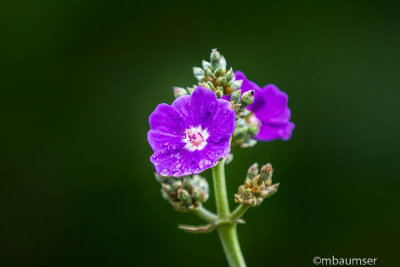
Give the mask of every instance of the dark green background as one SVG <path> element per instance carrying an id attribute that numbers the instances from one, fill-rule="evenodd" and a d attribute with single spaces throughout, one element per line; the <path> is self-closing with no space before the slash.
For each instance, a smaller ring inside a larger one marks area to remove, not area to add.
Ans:
<path id="1" fill-rule="evenodd" d="M 4 1 L 0 4 L 1 106 L 2 111 L 1 128 L 1 202 L 0 259 L 4 266 L 222 266 L 226 264 L 217 234 L 192 235 L 176 229 L 178 223 L 201 223 L 194 215 L 176 213 L 161 196 L 149 159 L 151 151 L 146 139 L 149 115 L 160 102 L 172 103 L 172 85 L 186 86 L 195 83 L 190 69 L 208 57 L 211 48 L 218 47 L 234 69 L 244 71 L 250 79 L 261 85 L 273 82 L 289 95 L 295 128 L 291 141 L 263 143 L 247 150 L 234 150 L 235 158 L 227 170 L 228 188 L 231 201 L 250 164 L 270 162 L 275 166 L 274 180 L 281 183 L 279 193 L 245 215 L 247 223 L 238 227 L 240 241 L 249 266 L 312 266 L 312 257 L 378 257 L 379 266 L 398 266 L 400 231 L 399 187 L 400 137 L 399 108 L 400 90 L 400 7 L 398 2 L 368 1 L 225 1 L 182 3 L 159 1 L 146 3 L 109 1 Z M 214 209 L 213 197 L 205 206 Z"/>

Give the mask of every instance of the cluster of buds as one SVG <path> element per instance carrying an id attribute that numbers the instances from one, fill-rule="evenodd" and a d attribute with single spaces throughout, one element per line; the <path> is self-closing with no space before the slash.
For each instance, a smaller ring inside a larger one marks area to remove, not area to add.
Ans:
<path id="1" fill-rule="evenodd" d="M 161 190 L 163 198 L 169 201 L 173 207 L 177 210 L 181 212 L 185 212 L 194 211 L 198 209 L 203 203 L 207 201 L 209 194 L 209 187 L 206 179 L 198 175 L 186 176 L 178 178 L 166 176 L 162 176 L 155 174 L 156 179 L 161 183 Z"/>
<path id="2" fill-rule="evenodd" d="M 253 113 L 246 109 L 248 105 L 252 104 L 254 101 L 254 93 L 253 89 L 242 94 L 241 95 L 241 90 L 237 90 L 232 93 L 230 101 L 231 101 L 232 106 L 236 113 L 236 128 L 234 133 L 232 137 L 232 146 L 239 146 L 244 148 L 254 146 L 257 142 L 252 138 L 257 134 L 259 130 L 259 123 L 256 119 L 255 121 Z"/>
<path id="3" fill-rule="evenodd" d="M 235 201 L 242 204 L 252 206 L 254 207 L 260 205 L 263 199 L 267 198 L 271 196 L 277 192 L 280 183 L 272 184 L 272 176 L 273 170 L 271 164 L 267 164 L 262 167 L 260 172 L 257 162 L 249 168 L 247 176 L 244 185 L 239 186 L 238 192 L 235 196 Z"/>
<path id="4" fill-rule="evenodd" d="M 241 88 L 242 84 L 242 80 L 237 80 L 231 67 L 227 72 L 226 68 L 227 64 L 226 59 L 216 49 L 212 49 L 210 56 L 210 62 L 202 60 L 202 67 L 194 67 L 193 70 L 194 75 L 198 81 L 198 85 L 202 86 L 215 92 L 218 98 L 220 98 L 224 95 L 229 95 L 232 108 L 236 113 L 236 128 L 231 141 L 232 146 L 239 146 L 243 148 L 255 146 L 254 145 L 258 142 L 252 138 L 258 133 L 260 126 L 258 120 L 255 119 L 254 114 L 246 108 L 254 102 L 254 91 L 250 90 L 242 94 Z M 193 87 L 181 88 L 183 87 L 174 87 L 174 95 L 177 98 L 183 95 L 188 95 L 192 94 L 196 86 L 195 84 Z"/>
<path id="5" fill-rule="evenodd" d="M 202 86 L 215 92 L 218 98 L 222 97 L 224 95 L 230 95 L 236 90 L 240 88 L 242 84 L 242 80 L 235 80 L 235 76 L 231 67 L 229 70 L 226 69 L 227 63 L 224 57 L 216 50 L 218 49 L 213 49 L 210 55 L 210 62 L 203 60 L 202 63 L 202 67 L 193 67 L 193 73 L 195 77 L 198 81 L 198 85 Z M 195 86 L 192 88 L 188 88 L 174 87 L 174 93 L 175 97 L 190 94 L 193 92 Z"/>

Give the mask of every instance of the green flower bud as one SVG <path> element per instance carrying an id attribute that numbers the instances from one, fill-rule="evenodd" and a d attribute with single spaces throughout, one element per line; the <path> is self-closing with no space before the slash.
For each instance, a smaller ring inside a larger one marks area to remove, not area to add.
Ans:
<path id="1" fill-rule="evenodd" d="M 215 92 L 217 96 L 217 98 L 221 98 L 223 95 L 223 91 L 222 87 L 219 87 Z"/>
<path id="2" fill-rule="evenodd" d="M 161 188 L 162 195 L 165 199 L 169 201 L 176 210 L 183 212 L 193 211 L 199 208 L 200 205 L 205 202 L 208 198 L 208 194 L 209 190 L 207 181 L 202 177 L 198 175 L 193 175 L 192 177 L 186 176 L 178 178 L 166 176 L 167 177 L 163 177 L 156 174 L 156 178 L 161 184 L 162 190 Z"/>
<path id="3" fill-rule="evenodd" d="M 259 132 L 259 128 L 260 128 L 258 123 L 250 123 L 248 129 L 249 134 L 253 137 L 254 136 Z"/>
<path id="4" fill-rule="evenodd" d="M 193 67 L 193 73 L 197 80 L 200 81 L 204 81 L 204 72 L 202 68 L 197 67 Z"/>
<path id="5" fill-rule="evenodd" d="M 248 198 L 251 196 L 252 196 L 252 192 L 251 189 L 245 189 L 243 194 L 244 194 L 245 197 Z"/>
<path id="6" fill-rule="evenodd" d="M 182 187 L 182 188 L 188 191 L 190 191 L 192 187 L 191 183 L 191 179 L 189 177 L 185 177 L 181 179 L 182 183 L 181 181 Z"/>
<path id="7" fill-rule="evenodd" d="M 241 88 L 243 80 L 236 80 L 233 82 L 233 86 L 235 89 L 240 88 Z"/>
<path id="8" fill-rule="evenodd" d="M 181 204 L 185 205 L 186 206 L 190 206 L 192 203 L 192 197 L 189 193 L 189 192 L 183 189 L 178 189 L 178 196 L 177 194 L 179 201 L 180 199 Z"/>
<path id="9" fill-rule="evenodd" d="M 277 192 L 279 184 L 275 184 L 271 185 L 272 181 L 272 167 L 270 163 L 262 167 L 261 171 L 259 174 L 258 165 L 254 164 L 249 168 L 247 177 L 244 184 L 239 186 L 237 195 L 235 193 L 235 202 L 241 203 L 245 205 L 256 206 L 260 205 L 263 199 L 267 198 L 271 196 Z"/>
<path id="10" fill-rule="evenodd" d="M 242 137 L 241 138 L 247 137 L 246 136 L 247 132 L 247 128 L 245 127 L 237 127 L 234 132 L 233 135 L 233 137 L 238 138 Z"/>
<path id="11" fill-rule="evenodd" d="M 248 105 L 252 104 L 254 101 L 254 90 L 249 90 L 251 91 L 248 91 L 244 93 L 243 94 L 241 98 L 241 102 L 245 105 L 247 106 Z"/>
<path id="12" fill-rule="evenodd" d="M 193 175 L 191 180 L 192 186 L 193 186 L 195 191 L 200 192 L 201 198 L 201 202 L 203 202 L 203 203 L 207 201 L 209 196 L 209 186 L 206 179 L 202 177 L 199 175 Z"/>
<path id="13" fill-rule="evenodd" d="M 222 68 L 226 68 L 227 63 L 225 58 L 226 57 L 222 56 L 221 57 L 219 64 Z"/>
<path id="14" fill-rule="evenodd" d="M 215 76 L 217 76 L 218 77 L 223 75 L 224 73 L 225 75 L 226 70 L 223 68 L 219 68 L 214 72 Z"/>
<path id="15" fill-rule="evenodd" d="M 180 87 L 173 87 L 174 94 L 175 98 L 177 98 L 181 96 L 189 94 L 187 93 L 189 92 L 185 89 Z"/>
<path id="16" fill-rule="evenodd" d="M 218 87 L 222 87 L 224 95 L 229 95 L 235 90 L 240 88 L 242 82 L 241 80 L 235 81 L 235 76 L 231 67 L 227 73 L 226 68 L 226 60 L 216 49 L 212 49 L 210 56 L 210 62 L 203 60 L 202 65 L 203 69 L 199 68 L 193 68 L 194 75 L 199 82 L 199 85 L 203 86 L 216 92 Z M 209 87 L 204 84 L 205 82 L 210 82 Z"/>
<path id="17" fill-rule="evenodd" d="M 226 78 L 227 77 L 219 77 L 216 82 L 217 85 L 225 85 L 227 81 Z"/>
<path id="18" fill-rule="evenodd" d="M 204 70 L 204 74 L 206 79 L 214 79 L 215 77 L 213 73 L 210 68 L 205 68 Z"/>
<path id="19" fill-rule="evenodd" d="M 271 164 L 267 163 L 269 164 L 264 165 L 261 169 L 260 177 L 260 181 L 264 182 L 271 181 L 273 173 L 273 169 Z"/>
<path id="20" fill-rule="evenodd" d="M 265 198 L 263 199 L 268 198 L 275 194 L 278 190 L 280 184 L 279 183 L 275 184 L 274 184 L 268 187 L 263 191 L 260 193 L 260 197 Z"/>
<path id="21" fill-rule="evenodd" d="M 237 113 L 240 109 L 241 105 L 239 104 L 234 104 L 232 107 L 233 110 Z"/>
<path id="22" fill-rule="evenodd" d="M 210 61 L 211 65 L 214 69 L 218 68 L 221 57 L 221 54 L 216 50 L 218 49 L 213 49 L 210 55 Z"/>
<path id="23" fill-rule="evenodd" d="M 259 174 L 259 168 L 257 163 L 255 163 L 248 169 L 248 173 L 247 177 L 250 179 L 254 178 L 255 177 Z"/>
<path id="24" fill-rule="evenodd" d="M 233 71 L 231 67 L 227 73 L 226 73 L 225 77 L 226 77 L 228 82 L 232 80 L 234 78 L 235 78 L 234 72 Z"/>
<path id="25" fill-rule="evenodd" d="M 202 65 L 203 69 L 210 68 L 211 66 L 212 65 L 208 62 L 204 60 L 202 60 Z"/>
<path id="26" fill-rule="evenodd" d="M 241 95 L 241 91 L 240 89 L 238 90 L 233 91 L 232 95 L 231 93 L 231 97 L 230 101 L 235 102 L 233 103 L 238 103 L 240 99 Z"/>
<path id="27" fill-rule="evenodd" d="M 194 89 L 197 85 L 193 85 L 193 87 L 188 87 L 187 90 L 190 95 L 193 93 Z"/>

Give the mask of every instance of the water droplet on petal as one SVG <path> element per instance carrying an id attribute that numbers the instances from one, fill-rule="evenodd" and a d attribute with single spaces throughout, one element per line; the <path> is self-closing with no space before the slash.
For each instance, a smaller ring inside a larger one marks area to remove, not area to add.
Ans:
<path id="1" fill-rule="evenodd" d="M 211 161 L 206 159 L 202 159 L 199 163 L 199 167 L 202 169 L 207 168 L 211 163 Z"/>
<path id="2" fill-rule="evenodd" d="M 163 169 L 160 173 L 160 175 L 164 176 L 168 176 L 170 173 L 167 169 Z"/>

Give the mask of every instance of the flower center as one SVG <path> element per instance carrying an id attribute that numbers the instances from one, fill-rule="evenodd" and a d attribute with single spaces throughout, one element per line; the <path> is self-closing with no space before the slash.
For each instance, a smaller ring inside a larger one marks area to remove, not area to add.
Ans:
<path id="1" fill-rule="evenodd" d="M 185 144 L 185 148 L 190 151 L 201 150 L 206 146 L 209 135 L 207 128 L 203 130 L 201 126 L 196 126 L 198 127 L 189 127 L 191 128 L 185 130 L 184 134 L 183 139 L 182 139 Z"/>

